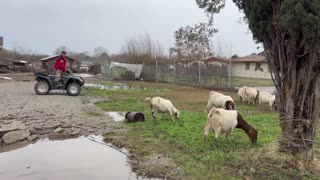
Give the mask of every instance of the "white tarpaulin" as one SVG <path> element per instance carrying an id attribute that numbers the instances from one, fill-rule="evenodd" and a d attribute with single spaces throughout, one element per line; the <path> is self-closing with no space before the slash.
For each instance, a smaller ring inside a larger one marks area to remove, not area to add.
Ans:
<path id="1" fill-rule="evenodd" d="M 143 68 L 143 64 L 131 64 L 121 63 L 115 62 L 111 62 L 110 66 L 109 67 L 110 69 L 114 67 L 122 67 L 132 72 L 134 72 L 135 76 L 136 80 L 137 79 L 139 78 Z"/>

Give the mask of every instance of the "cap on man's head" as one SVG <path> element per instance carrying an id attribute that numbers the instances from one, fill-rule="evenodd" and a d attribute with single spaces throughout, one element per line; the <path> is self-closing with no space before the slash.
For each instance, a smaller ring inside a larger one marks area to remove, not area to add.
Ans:
<path id="1" fill-rule="evenodd" d="M 60 53 L 66 55 L 67 54 L 66 51 L 63 51 Z"/>

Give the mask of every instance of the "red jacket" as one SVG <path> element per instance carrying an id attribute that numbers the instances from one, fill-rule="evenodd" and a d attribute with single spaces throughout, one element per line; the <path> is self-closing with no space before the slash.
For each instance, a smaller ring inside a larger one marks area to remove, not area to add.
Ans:
<path id="1" fill-rule="evenodd" d="M 58 70 L 62 70 L 60 71 L 64 72 L 66 71 L 66 62 L 67 62 L 65 57 L 62 55 L 60 55 L 60 56 L 56 58 L 54 66 L 54 69 Z"/>

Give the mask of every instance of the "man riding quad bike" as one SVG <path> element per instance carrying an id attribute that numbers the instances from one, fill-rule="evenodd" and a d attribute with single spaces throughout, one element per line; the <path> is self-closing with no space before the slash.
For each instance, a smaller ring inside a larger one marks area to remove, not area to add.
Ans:
<path id="1" fill-rule="evenodd" d="M 62 74 L 62 76 L 60 82 L 55 81 L 55 75 L 48 75 L 41 73 L 37 73 L 35 74 L 37 82 L 34 88 L 36 93 L 40 95 L 44 95 L 48 93 L 52 90 L 66 90 L 68 95 L 72 96 L 76 96 L 80 94 L 81 90 L 81 86 L 84 85 L 84 81 L 82 77 L 76 76 L 74 76 L 71 72 L 67 70 L 66 73 Z"/>
<path id="2" fill-rule="evenodd" d="M 36 93 L 40 95 L 44 95 L 48 93 L 49 91 L 57 89 L 63 90 L 67 90 L 68 95 L 72 96 L 76 96 L 80 94 L 81 90 L 81 86 L 84 85 L 84 81 L 82 77 L 76 76 L 73 75 L 70 71 L 66 69 L 66 57 L 65 59 L 66 52 L 62 51 L 61 55 L 57 57 L 55 61 L 54 68 L 56 71 L 56 75 L 49 75 L 39 72 L 40 73 L 35 73 L 36 79 L 38 82 L 36 83 L 34 88 Z"/>

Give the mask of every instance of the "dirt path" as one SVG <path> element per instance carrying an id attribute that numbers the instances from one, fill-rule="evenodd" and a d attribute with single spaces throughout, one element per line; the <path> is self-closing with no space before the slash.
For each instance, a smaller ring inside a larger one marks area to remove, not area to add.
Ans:
<path id="1" fill-rule="evenodd" d="M 36 95 L 34 91 L 34 86 L 35 82 L 31 82 L 15 81 L 13 80 L 0 83 L 0 135 L 0 148 L 7 144 L 10 139 L 5 142 L 4 135 L 10 131 L 23 131 L 22 136 L 24 143 L 32 142 L 39 138 L 43 138 L 48 137 L 52 139 L 62 139 L 84 135 L 94 134 L 98 135 L 104 133 L 107 128 L 107 119 L 103 116 L 89 116 L 87 112 L 88 110 L 99 111 L 92 105 L 83 103 L 85 97 L 81 96 L 74 97 L 68 96 L 61 91 L 54 91 L 49 94 L 44 96 Z M 12 137 L 15 140 L 20 138 L 18 137 Z"/>

